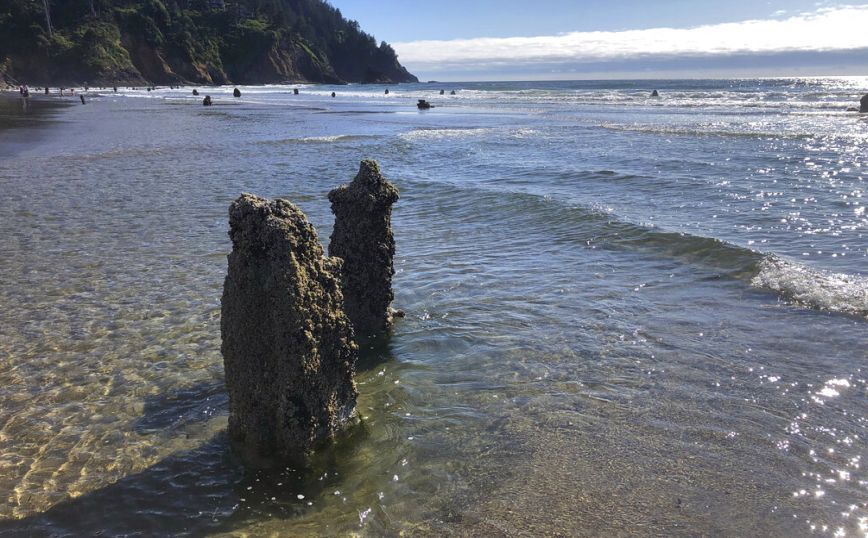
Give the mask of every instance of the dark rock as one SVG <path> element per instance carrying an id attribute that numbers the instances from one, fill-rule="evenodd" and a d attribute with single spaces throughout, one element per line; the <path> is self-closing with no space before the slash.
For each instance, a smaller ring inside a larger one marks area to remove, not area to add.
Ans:
<path id="1" fill-rule="evenodd" d="M 353 377 L 358 352 L 349 320 L 344 312 L 340 283 L 341 259 L 325 258 L 314 228 L 299 208 L 285 200 L 268 200 L 244 193 L 229 208 L 230 231 L 233 247 L 229 259 L 222 300 L 221 331 L 226 384 L 229 396 L 229 417 L 228 432 L 233 445 L 246 461 L 256 464 L 308 454 L 320 443 L 333 438 L 355 418 L 356 390 Z"/>
<path id="2" fill-rule="evenodd" d="M 456 91 L 454 90 L 453 89 L 450 93 L 450 95 L 454 95 L 452 96 L 456 95 Z"/>
<path id="3" fill-rule="evenodd" d="M 194 96 L 198 96 L 199 94 L 198 90 L 197 89 L 193 89 L 192 91 L 192 95 Z"/>
<path id="4" fill-rule="evenodd" d="M 868 113 L 868 94 L 866 94 L 861 98 L 860 103 L 860 112 L 863 113 Z"/>
<path id="5" fill-rule="evenodd" d="M 848 107 L 847 110 L 847 112 L 859 112 L 860 110 L 859 108 L 853 107 Z"/>
<path id="6" fill-rule="evenodd" d="M 393 299 L 393 293 L 391 283 L 394 272 L 393 260 L 395 252 L 395 244 L 391 226 L 391 207 L 398 199 L 398 190 L 383 177 L 375 160 L 364 160 L 352 182 L 332 190 L 328 195 L 335 218 L 335 223 L 329 246 L 329 255 L 343 259 L 342 284 L 345 309 L 358 337 L 365 337 L 389 330 L 392 326 L 393 318 L 390 306 Z"/>
<path id="7" fill-rule="evenodd" d="M 46 95 L 49 95 L 49 89 L 47 86 L 44 90 L 44 94 Z"/>
<path id="8" fill-rule="evenodd" d="M 202 102 L 203 106 L 212 106 L 212 100 L 210 96 L 208 95 L 206 95 Z"/>
<path id="9" fill-rule="evenodd" d="M 417 108 L 424 110 L 432 108 L 432 105 L 427 101 L 423 99 L 419 99 L 417 103 Z"/>
<path id="10" fill-rule="evenodd" d="M 334 92 L 332 92 L 331 95 L 332 98 L 335 98 L 336 97 L 336 93 Z"/>
<path id="11" fill-rule="evenodd" d="M 385 90 L 385 95 L 389 95 L 390 92 L 388 88 L 386 89 Z"/>
<path id="12" fill-rule="evenodd" d="M 652 97 L 659 97 L 659 93 L 656 89 L 652 91 L 651 96 Z"/>
<path id="13" fill-rule="evenodd" d="M 445 94 L 445 90 L 441 89 L 440 91 L 440 95 L 444 95 Z"/>
<path id="14" fill-rule="evenodd" d="M 293 90 L 293 94 L 295 95 L 299 95 L 299 90 L 298 88 L 294 88 Z"/>
<path id="15" fill-rule="evenodd" d="M 236 87 L 233 92 L 233 96 L 237 98 L 239 98 L 241 97 L 241 93 L 239 89 Z"/>

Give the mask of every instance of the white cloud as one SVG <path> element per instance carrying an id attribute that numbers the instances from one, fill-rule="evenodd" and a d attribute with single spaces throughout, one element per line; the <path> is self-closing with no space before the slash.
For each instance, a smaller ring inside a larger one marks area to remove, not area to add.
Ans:
<path id="1" fill-rule="evenodd" d="M 537 62 L 598 62 L 655 56 L 666 57 L 689 56 L 723 56 L 737 54 L 766 54 L 782 52 L 835 51 L 868 48 L 868 5 L 823 8 L 813 13 L 802 14 L 783 19 L 757 20 L 703 26 L 685 29 L 665 28 L 607 32 L 575 32 L 552 36 L 462 39 L 443 41 L 418 41 L 393 44 L 403 64 L 412 69 L 442 69 L 447 66 L 458 67 L 527 64 Z"/>

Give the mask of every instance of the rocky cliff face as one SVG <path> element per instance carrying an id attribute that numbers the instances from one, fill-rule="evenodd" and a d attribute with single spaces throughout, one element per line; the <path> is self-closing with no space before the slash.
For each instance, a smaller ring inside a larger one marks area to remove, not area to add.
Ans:
<path id="1" fill-rule="evenodd" d="M 68 85 L 88 82 L 92 85 L 134 84 L 238 84 L 306 82 L 335 83 L 349 82 L 378 83 L 417 82 L 416 78 L 401 66 L 394 51 L 385 42 L 380 44 L 322 0 L 275 0 L 271 2 L 240 0 L 221 2 L 198 0 L 92 0 L 93 9 L 85 8 L 89 3 L 46 0 L 52 22 L 50 27 L 41 1 L 7 0 L 0 8 L 0 76 L 11 82 L 19 81 L 37 85 Z"/>

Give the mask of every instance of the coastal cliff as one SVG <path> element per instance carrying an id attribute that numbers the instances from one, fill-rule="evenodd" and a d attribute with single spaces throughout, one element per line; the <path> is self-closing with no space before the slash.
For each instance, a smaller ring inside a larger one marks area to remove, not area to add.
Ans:
<path id="1" fill-rule="evenodd" d="M 399 62 L 393 48 L 361 30 L 357 22 L 345 19 L 339 10 L 322 0 L 44 0 L 8 0 L 0 9 L 0 78 L 12 83 L 113 85 L 118 84 L 247 84 L 301 82 L 336 83 L 393 83 L 418 81 Z"/>

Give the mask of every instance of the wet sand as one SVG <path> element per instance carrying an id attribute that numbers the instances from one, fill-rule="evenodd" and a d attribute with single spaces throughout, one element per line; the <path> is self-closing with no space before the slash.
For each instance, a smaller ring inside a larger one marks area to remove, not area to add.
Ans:
<path id="1" fill-rule="evenodd" d="M 25 146 L 39 136 L 39 128 L 48 128 L 61 110 L 74 103 L 57 96 L 34 96 L 31 92 L 31 97 L 25 99 L 16 91 L 0 91 L 0 157 L 13 153 L 23 145 Z M 29 127 L 32 129 L 20 129 Z"/>

